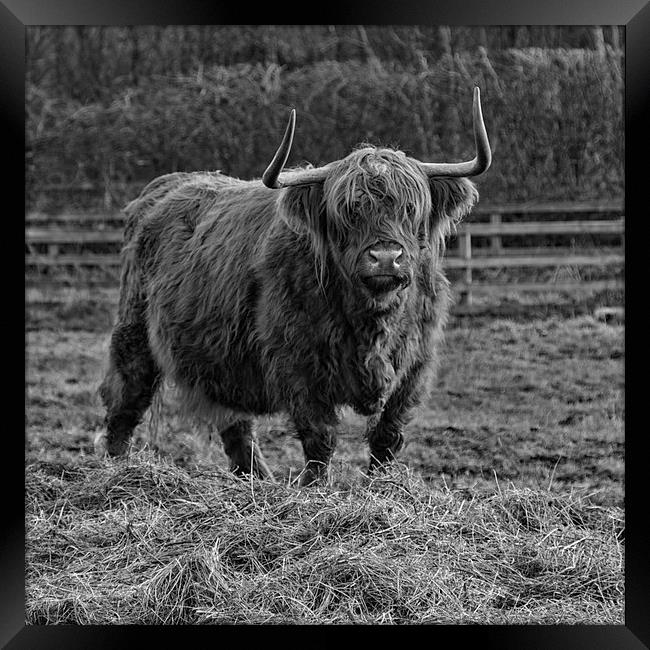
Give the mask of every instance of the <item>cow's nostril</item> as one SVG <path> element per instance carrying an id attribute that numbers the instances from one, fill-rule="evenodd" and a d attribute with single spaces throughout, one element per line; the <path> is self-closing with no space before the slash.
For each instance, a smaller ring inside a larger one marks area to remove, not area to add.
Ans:
<path id="1" fill-rule="evenodd" d="M 399 266 L 399 260 L 403 254 L 403 249 L 393 249 L 389 250 L 369 250 L 368 253 L 370 260 L 373 265 L 378 265 L 390 267 L 391 266 Z"/>

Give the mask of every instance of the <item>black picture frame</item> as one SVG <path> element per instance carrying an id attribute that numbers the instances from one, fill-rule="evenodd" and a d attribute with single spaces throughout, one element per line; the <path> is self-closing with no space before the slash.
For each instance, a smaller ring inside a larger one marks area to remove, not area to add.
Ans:
<path id="1" fill-rule="evenodd" d="M 21 229 L 16 213 L 24 201 L 24 167 L 17 162 L 24 158 L 24 107 L 25 27 L 30 25 L 219 24 L 249 24 L 253 14 L 258 24 L 436 24 L 459 25 L 625 25 L 626 215 L 626 285 L 626 350 L 634 350 L 635 335 L 644 321 L 635 295 L 644 278 L 637 262 L 642 257 L 633 250 L 643 242 L 640 230 L 647 208 L 642 210 L 645 164 L 644 143 L 649 142 L 650 92 L 650 4 L 645 0 L 545 0 L 463 0 L 382 2 L 360 1 L 298 6 L 293 4 L 258 7 L 194 0 L 141 1 L 109 0 L 1 0 L 0 5 L 0 99 L 5 158 L 11 168 L 4 173 L 4 193 L 18 204 L 4 218 L 10 242 L 13 228 Z M 644 527 L 645 485 L 644 427 L 634 425 L 643 397 L 638 395 L 644 386 L 633 374 L 639 360 L 628 357 L 626 365 L 625 506 L 626 510 L 625 625 L 615 626 L 438 626 L 424 631 L 382 627 L 380 633 L 387 643 L 397 641 L 397 634 L 425 633 L 433 644 L 446 643 L 494 648 L 621 650 L 650 647 L 650 622 L 648 598 L 650 579 L 650 541 Z M 1 474 L 4 515 L 0 538 L 0 644 L 7 648 L 111 648 L 145 643 L 150 645 L 180 641 L 187 643 L 229 642 L 223 629 L 213 628 L 24 626 L 24 477 L 18 426 L 6 424 L 3 439 L 6 463 Z M 237 642 L 263 633 L 263 642 L 295 643 L 286 632 L 310 635 L 311 629 L 250 628 L 236 630 Z M 370 635 L 361 642 L 369 643 L 378 629 L 338 627 L 318 631 L 319 639 L 334 634 Z M 16 276 L 12 254 L 6 256 L 6 279 Z M 18 289 L 10 313 L 16 314 L 25 295 Z M 12 405 L 20 400 L 4 389 L 5 404 Z M 13 329 L 7 328 L 5 339 L 10 349 Z M 18 390 L 18 383 L 5 371 L 9 385 Z M 634 164 L 641 155 L 642 164 Z"/>

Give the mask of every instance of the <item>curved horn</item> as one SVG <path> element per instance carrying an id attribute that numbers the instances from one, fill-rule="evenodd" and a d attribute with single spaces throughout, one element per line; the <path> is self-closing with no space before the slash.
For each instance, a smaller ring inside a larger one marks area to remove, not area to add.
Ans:
<path id="1" fill-rule="evenodd" d="M 475 176 L 484 173 L 489 167 L 491 163 L 491 151 L 483 118 L 480 101 L 480 89 L 475 86 L 473 97 L 473 123 L 476 152 L 475 158 L 470 161 L 458 163 L 418 163 L 428 177 L 446 176 L 451 177 L 458 177 Z"/>
<path id="2" fill-rule="evenodd" d="M 329 165 L 323 167 L 292 171 L 281 173 L 290 153 L 295 128 L 296 114 L 295 108 L 291 110 L 288 124 L 281 143 L 277 151 L 262 177 L 262 181 L 265 186 L 274 189 L 295 185 L 299 185 L 325 181 L 329 169 Z"/>

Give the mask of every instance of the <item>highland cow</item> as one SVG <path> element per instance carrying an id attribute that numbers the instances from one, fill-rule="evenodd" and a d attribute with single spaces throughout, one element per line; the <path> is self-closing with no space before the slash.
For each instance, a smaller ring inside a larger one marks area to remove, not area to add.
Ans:
<path id="1" fill-rule="evenodd" d="M 476 87 L 472 104 L 476 155 L 472 161 L 457 163 L 422 163 L 397 150 L 363 145 L 342 159 L 320 167 L 283 171 L 291 146 L 295 123 L 294 110 L 278 151 L 261 180 L 243 181 L 214 172 L 172 173 L 153 180 L 128 207 L 118 317 L 111 339 L 109 370 L 99 390 L 107 411 L 104 429 L 95 442 L 99 453 L 121 455 L 164 378 L 170 378 L 181 391 L 181 401 L 188 411 L 208 415 L 219 432 L 233 472 L 273 478 L 255 436 L 255 416 L 285 412 L 303 449 L 305 464 L 300 484 L 326 481 L 342 407 L 348 406 L 367 418 L 370 473 L 392 460 L 403 445 L 404 430 L 416 407 L 429 394 L 450 302 L 449 284 L 441 268 L 446 235 L 477 201 L 478 192 L 468 177 L 483 173 L 490 165 L 491 155 Z"/>

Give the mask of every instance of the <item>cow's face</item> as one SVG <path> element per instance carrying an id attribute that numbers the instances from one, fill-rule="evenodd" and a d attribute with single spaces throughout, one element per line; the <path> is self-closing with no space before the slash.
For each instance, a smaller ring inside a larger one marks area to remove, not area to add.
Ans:
<path id="1" fill-rule="evenodd" d="M 470 210 L 478 196 L 474 185 L 465 178 L 428 179 L 415 160 L 410 159 L 401 151 L 364 147 L 337 162 L 323 183 L 302 188 L 288 188 L 287 205 L 292 222 L 300 221 L 309 228 L 315 250 L 323 265 L 328 257 L 349 282 L 356 296 L 370 308 L 385 309 L 398 304 L 412 288 L 423 263 L 431 264 L 442 253 L 444 238 L 453 223 Z"/>
<path id="2" fill-rule="evenodd" d="M 324 203 L 328 233 L 328 241 L 333 258 L 338 261 L 342 271 L 360 293 L 372 301 L 383 303 L 395 301 L 397 293 L 405 291 L 412 284 L 420 253 L 420 245 L 425 236 L 427 217 L 431 210 L 431 199 L 426 178 L 407 158 L 402 152 L 366 147 L 354 152 L 339 162 L 324 184 Z"/>

